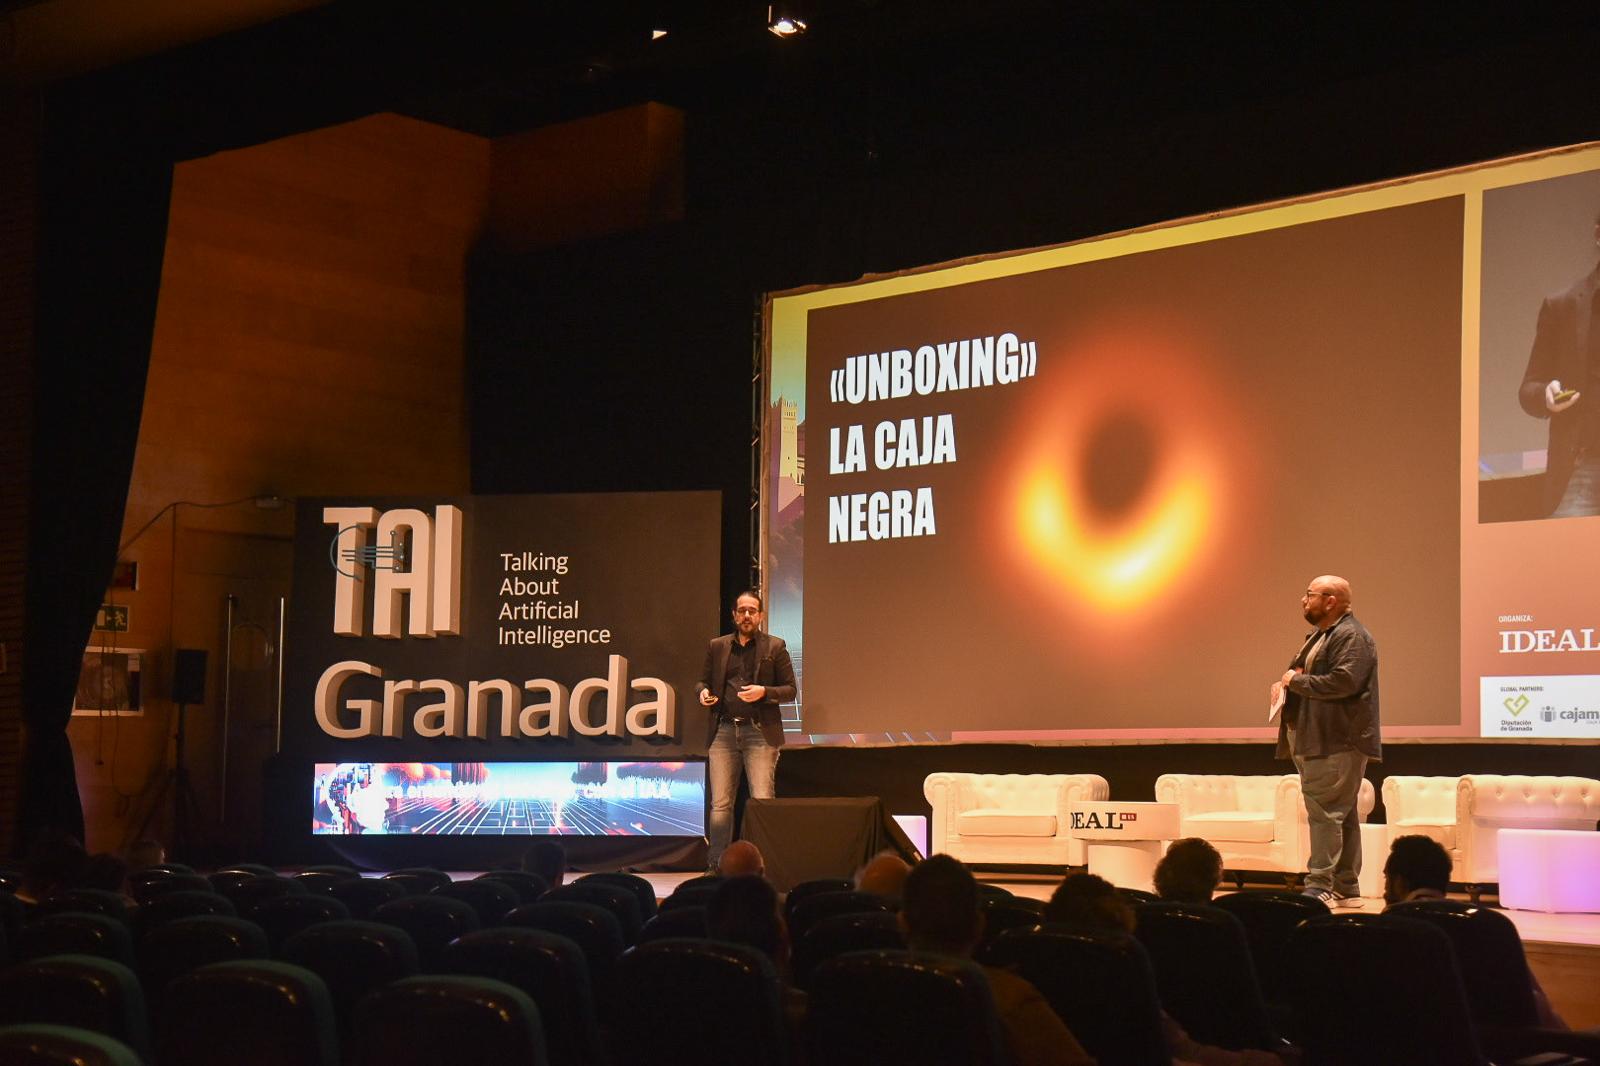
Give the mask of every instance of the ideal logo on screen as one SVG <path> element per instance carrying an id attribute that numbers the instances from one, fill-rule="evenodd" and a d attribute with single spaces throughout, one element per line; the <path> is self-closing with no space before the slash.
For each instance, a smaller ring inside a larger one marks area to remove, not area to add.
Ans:
<path id="1" fill-rule="evenodd" d="M 456 505 L 440 505 L 431 513 L 414 507 L 381 511 L 371 507 L 331 506 L 323 509 L 323 522 L 336 528 L 328 551 L 335 574 L 333 632 L 342 637 L 366 637 L 370 604 L 371 636 L 390 639 L 460 634 L 463 515 Z"/>

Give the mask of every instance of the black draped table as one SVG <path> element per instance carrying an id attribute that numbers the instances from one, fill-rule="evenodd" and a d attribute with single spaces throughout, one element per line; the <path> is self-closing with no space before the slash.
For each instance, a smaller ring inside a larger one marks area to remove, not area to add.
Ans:
<path id="1" fill-rule="evenodd" d="M 804 881 L 825 878 L 848 878 L 869 858 L 884 850 L 893 850 L 909 861 L 916 857 L 913 845 L 885 810 L 879 797 L 749 799 L 743 817 L 742 838 L 756 845 L 764 856 L 768 878 L 781 893 Z"/>

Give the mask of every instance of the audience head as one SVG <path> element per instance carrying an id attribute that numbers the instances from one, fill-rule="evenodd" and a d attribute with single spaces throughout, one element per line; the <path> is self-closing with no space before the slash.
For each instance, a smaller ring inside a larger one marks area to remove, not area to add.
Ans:
<path id="1" fill-rule="evenodd" d="M 1045 907 L 1044 918 L 1046 922 L 1071 926 L 1079 930 L 1132 932 L 1135 925 L 1135 915 L 1131 905 L 1109 882 L 1095 875 L 1084 873 L 1070 875 L 1060 884 Z"/>
<path id="2" fill-rule="evenodd" d="M 1205 903 L 1210 901 L 1221 879 L 1223 872 L 1223 861 L 1219 852 L 1206 840 L 1195 836 L 1174 841 L 1156 866 L 1153 875 L 1155 892 L 1164 900 L 1183 902 Z"/>
<path id="3" fill-rule="evenodd" d="M 128 872 L 128 867 L 125 861 L 118 856 L 108 853 L 100 853 L 89 857 L 86 862 L 79 882 L 82 887 L 113 892 L 122 892 Z"/>
<path id="4" fill-rule="evenodd" d="M 752 876 L 760 877 L 765 875 L 764 859 L 758 847 L 749 841 L 739 840 L 728 845 L 719 860 L 716 871 L 721 877 L 734 878 Z"/>
<path id="5" fill-rule="evenodd" d="M 522 858 L 522 870 L 539 876 L 552 888 L 562 885 L 567 866 L 566 854 L 561 844 L 555 839 L 546 838 L 533 842 L 524 852 Z"/>
<path id="6" fill-rule="evenodd" d="M 1384 896 L 1386 903 L 1400 902 L 1419 889 L 1430 889 L 1442 894 L 1447 891 L 1452 870 L 1452 861 L 1448 852 L 1437 841 L 1425 835 L 1414 834 L 1397 837 L 1393 842 L 1383 870 L 1385 879 Z"/>
<path id="7" fill-rule="evenodd" d="M 720 882 L 707 904 L 707 924 L 711 938 L 750 946 L 762 951 L 778 966 L 785 965 L 788 954 L 788 938 L 778 894 L 770 882 L 757 875 L 731 876 Z"/>
<path id="8" fill-rule="evenodd" d="M 89 858 L 82 845 L 74 838 L 64 835 L 50 835 L 41 838 L 32 846 L 25 862 L 18 894 L 26 899 L 42 900 L 58 892 L 80 886 Z"/>
<path id="9" fill-rule="evenodd" d="M 909 871 L 904 881 L 900 922 L 906 933 L 908 945 L 914 949 L 964 956 L 969 954 L 981 938 L 983 923 L 975 878 L 962 863 L 948 855 L 938 854 L 923 861 Z"/>
<path id="10" fill-rule="evenodd" d="M 896 853 L 889 851 L 884 851 L 877 854 L 858 870 L 854 879 L 855 888 L 859 891 L 898 901 L 902 898 L 905 882 L 912 867 Z"/>
<path id="11" fill-rule="evenodd" d="M 134 872 L 166 863 L 166 852 L 164 847 L 159 841 L 149 838 L 144 838 L 135 842 L 129 849 L 127 855 L 128 868 Z"/>

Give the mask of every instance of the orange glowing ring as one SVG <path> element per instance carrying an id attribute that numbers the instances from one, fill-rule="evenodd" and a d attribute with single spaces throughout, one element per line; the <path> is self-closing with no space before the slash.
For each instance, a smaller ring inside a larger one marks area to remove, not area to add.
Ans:
<path id="1" fill-rule="evenodd" d="M 1006 529 L 1005 538 L 1023 574 L 1055 595 L 1067 609 L 1091 608 L 1102 616 L 1133 616 L 1214 549 L 1226 524 L 1224 470 L 1229 469 L 1234 421 L 1193 355 L 1174 343 L 1124 330 L 1065 356 L 1054 374 L 1040 373 L 1038 399 L 1024 416 L 1000 510 Z M 1094 437 L 1112 419 L 1133 420 L 1151 443 L 1145 481 L 1126 505 L 1112 510 L 1097 506 L 1085 483 L 1085 466 L 1093 461 Z"/>

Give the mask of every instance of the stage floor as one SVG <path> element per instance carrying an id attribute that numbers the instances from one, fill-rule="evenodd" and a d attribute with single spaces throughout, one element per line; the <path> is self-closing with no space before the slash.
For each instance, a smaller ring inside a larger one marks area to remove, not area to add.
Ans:
<path id="1" fill-rule="evenodd" d="M 1600 948 L 1600 914 L 1550 914 L 1529 911 L 1503 910 L 1504 914 L 1513 921 L 1526 944 L 1546 943 Z M 1054 875 L 998 874 L 978 874 L 981 881 L 1002 886 L 1016 895 L 1043 900 L 1048 899 L 1062 878 Z M 699 875 L 694 873 L 649 873 L 641 875 L 655 887 L 658 898 L 664 898 L 681 883 Z M 1380 898 L 1363 898 L 1361 908 L 1340 909 L 1350 913 L 1378 913 L 1384 908 Z M 475 877 L 478 873 L 456 872 L 451 875 L 457 879 Z M 1467 901 L 1465 894 L 1453 894 L 1451 898 Z M 1493 896 L 1485 898 L 1486 904 L 1494 906 Z M 1224 885 L 1223 891 L 1231 891 L 1231 886 Z"/>

